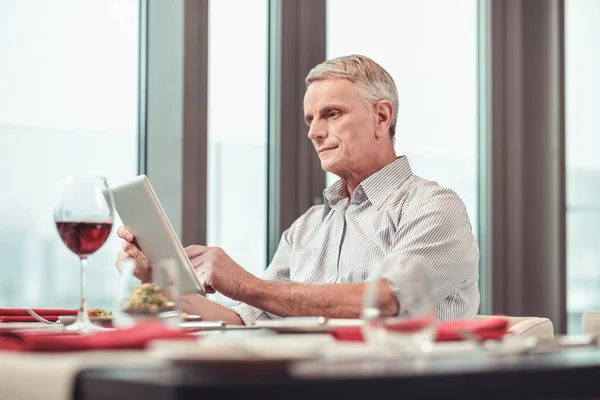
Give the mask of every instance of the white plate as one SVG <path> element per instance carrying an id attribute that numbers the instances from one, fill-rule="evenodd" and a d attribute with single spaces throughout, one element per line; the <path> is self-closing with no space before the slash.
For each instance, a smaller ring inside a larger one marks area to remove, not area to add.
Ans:
<path id="1" fill-rule="evenodd" d="M 268 320 L 258 321 L 252 326 L 269 329 L 282 333 L 328 333 L 339 328 L 363 326 L 363 320 L 357 319 L 330 319 L 321 321 L 317 318 L 284 318 L 279 320 Z"/>

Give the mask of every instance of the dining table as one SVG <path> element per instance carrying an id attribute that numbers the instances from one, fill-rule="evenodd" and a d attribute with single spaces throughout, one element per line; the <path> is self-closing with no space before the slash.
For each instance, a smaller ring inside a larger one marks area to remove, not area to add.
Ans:
<path id="1" fill-rule="evenodd" d="M 299 400 L 376 399 L 594 399 L 600 398 L 600 348 L 567 349 L 545 354 L 525 354 L 498 357 L 487 354 L 472 354 L 441 359 L 409 360 L 297 361 L 287 366 L 284 371 L 264 369 L 260 374 L 241 369 L 236 372 L 221 370 L 217 373 L 211 373 L 205 368 L 196 368 L 190 365 L 161 365 L 90 369 L 81 373 L 76 380 L 75 398 L 79 400 L 98 400 L 102 399 L 123 400 L 134 398 L 149 400 L 197 400 L 201 398 L 230 399 L 234 398 Z"/>
<path id="2" fill-rule="evenodd" d="M 575 345 L 564 345 L 565 341 L 543 343 L 524 351 L 507 351 L 499 347 L 485 347 L 482 343 L 468 342 L 439 343 L 431 354 L 419 356 L 396 356 L 392 354 L 375 354 L 361 343 L 341 343 L 328 333 L 279 331 L 263 327 L 224 327 L 196 332 L 192 341 L 158 340 L 143 349 L 119 349 L 65 352 L 20 352 L 0 351 L 0 399 L 89 400 L 142 398 L 146 400 L 187 400 L 211 397 L 218 398 L 310 399 L 399 398 L 489 399 L 522 398 L 585 399 L 600 398 L 600 349 L 595 342 L 581 342 Z M 60 330 L 60 326 L 36 323 L 10 324 L 0 323 L 0 331 L 21 329 L 44 332 Z"/>

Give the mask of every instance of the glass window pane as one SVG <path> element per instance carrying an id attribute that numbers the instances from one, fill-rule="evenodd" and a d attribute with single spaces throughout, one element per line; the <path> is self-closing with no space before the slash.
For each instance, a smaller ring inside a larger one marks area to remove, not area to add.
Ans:
<path id="1" fill-rule="evenodd" d="M 266 266 L 267 156 L 267 88 L 268 0 L 220 0 L 209 2 L 209 64 L 208 127 L 209 152 L 208 185 L 208 244 L 222 247 L 235 261 L 255 275 L 261 275 Z M 233 304 L 230 300 L 218 294 L 210 297 L 224 304 Z"/>
<path id="2" fill-rule="evenodd" d="M 104 175 L 110 184 L 115 185 L 132 178 L 137 173 L 138 45 L 138 0 L 109 0 L 97 1 L 59 0 L 50 2 L 27 0 L 5 0 L 0 3 L 0 155 L 0 185 L 4 193 L 0 198 L 0 253 L 2 257 L 0 268 L 0 307 L 54 307 L 77 308 L 79 296 L 79 261 L 62 243 L 56 231 L 52 213 L 56 181 L 63 175 Z M 87 298 L 91 307 L 110 308 L 118 275 L 114 263 L 120 243 L 114 232 L 103 248 L 89 258 L 87 277 Z"/>
<path id="3" fill-rule="evenodd" d="M 396 131 L 396 150 L 399 155 L 407 155 L 415 174 L 455 190 L 465 202 L 474 230 L 477 235 L 477 158 L 477 0 L 452 1 L 442 0 L 373 0 L 369 2 L 358 0 L 328 0 L 327 21 L 327 58 L 353 54 L 360 54 L 370 57 L 388 71 L 396 82 L 399 96 L 398 121 Z M 337 179 L 329 175 L 328 185 Z"/>
<path id="4" fill-rule="evenodd" d="M 595 229 L 600 222 L 600 158 L 597 153 L 600 148 L 600 114 L 598 110 L 600 106 L 600 49 L 596 43 L 600 32 L 600 2 L 593 0 L 567 0 L 565 5 L 566 126 L 567 202 L 567 290 L 568 327 L 569 333 L 579 333 L 582 313 L 589 310 L 600 310 L 600 284 L 599 280 L 600 268 L 600 243 Z"/>
<path id="5" fill-rule="evenodd" d="M 580 333 L 581 317 L 584 311 L 600 310 L 600 250 L 600 237 L 595 229 L 600 225 L 600 207 L 595 211 L 580 211 L 573 209 L 568 211 L 567 242 L 568 312 L 568 327 L 569 333 Z"/>

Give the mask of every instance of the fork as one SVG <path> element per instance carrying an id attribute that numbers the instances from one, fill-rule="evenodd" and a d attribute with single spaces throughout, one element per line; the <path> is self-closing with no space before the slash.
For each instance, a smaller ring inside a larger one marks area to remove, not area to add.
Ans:
<path id="1" fill-rule="evenodd" d="M 26 309 L 27 313 L 39 322 L 40 322 L 53 325 L 58 324 L 60 324 L 60 321 L 53 322 L 46 319 L 42 317 L 34 311 L 31 309 Z"/>

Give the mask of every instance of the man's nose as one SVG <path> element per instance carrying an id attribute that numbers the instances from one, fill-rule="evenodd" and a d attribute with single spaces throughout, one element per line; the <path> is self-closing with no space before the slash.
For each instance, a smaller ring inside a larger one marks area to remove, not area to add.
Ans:
<path id="1" fill-rule="evenodd" d="M 325 138 L 327 135 L 327 130 L 325 126 L 326 125 L 319 122 L 320 121 L 313 120 L 311 123 L 308 133 L 308 138 L 314 141 Z"/>

